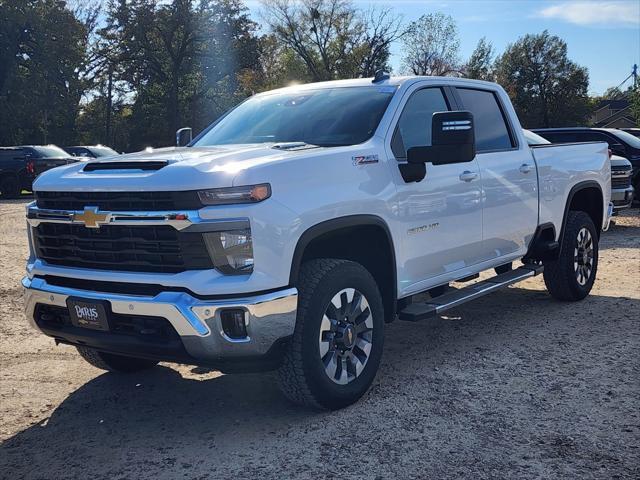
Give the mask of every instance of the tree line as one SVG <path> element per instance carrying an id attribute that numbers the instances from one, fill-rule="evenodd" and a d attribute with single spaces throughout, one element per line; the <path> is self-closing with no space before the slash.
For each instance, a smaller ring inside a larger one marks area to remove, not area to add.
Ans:
<path id="1" fill-rule="evenodd" d="M 507 90 L 525 127 L 578 125 L 586 122 L 590 107 L 587 69 L 569 60 L 565 41 L 546 32 L 520 37 L 499 55 L 484 37 L 468 59 L 461 59 L 458 28 L 453 18 L 441 13 L 427 13 L 409 24 L 391 7 L 360 9 L 350 0 L 262 0 L 261 16 L 254 20 L 242 0 L 0 0 L 0 145 L 55 143 L 62 145 L 104 143 L 124 152 L 172 144 L 176 128 L 190 126 L 197 132 L 234 105 L 254 93 L 295 83 L 373 76 L 377 69 L 390 70 L 391 45 L 401 44 L 401 73 L 421 75 L 453 75 L 499 82 Z"/>

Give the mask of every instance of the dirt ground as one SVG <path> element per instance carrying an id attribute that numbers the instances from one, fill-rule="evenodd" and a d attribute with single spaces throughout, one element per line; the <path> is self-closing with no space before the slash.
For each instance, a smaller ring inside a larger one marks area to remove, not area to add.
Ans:
<path id="1" fill-rule="evenodd" d="M 542 278 L 535 278 L 455 310 L 434 321 L 414 324 L 397 321 L 387 327 L 385 352 L 381 369 L 369 393 L 358 403 L 339 412 L 319 413 L 297 408 L 284 401 L 270 375 L 224 375 L 187 366 L 165 364 L 149 372 L 124 376 L 108 375 L 86 364 L 69 345 L 56 347 L 53 341 L 29 328 L 23 316 L 20 282 L 27 252 L 23 201 L 0 203 L 1 280 L 0 285 L 0 477 L 8 479 L 86 479 L 367 478 L 571 478 L 640 478 L 640 212 L 636 209 L 617 219 L 617 225 L 603 235 L 598 278 L 591 296 L 581 303 L 558 303 L 545 294 Z"/>

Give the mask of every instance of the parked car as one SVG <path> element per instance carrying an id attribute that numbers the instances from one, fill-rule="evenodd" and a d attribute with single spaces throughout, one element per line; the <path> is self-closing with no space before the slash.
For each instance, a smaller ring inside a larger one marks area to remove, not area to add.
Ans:
<path id="1" fill-rule="evenodd" d="M 72 158 L 64 151 L 54 145 L 30 146 L 0 147 L 0 197 L 5 198 L 15 198 L 24 190 L 31 191 L 34 179 L 41 173 L 55 167 L 76 162 L 77 158 Z"/>
<path id="2" fill-rule="evenodd" d="M 80 157 L 97 158 L 115 156 L 120 155 L 118 152 L 108 147 L 101 145 L 96 145 L 94 146 L 74 146 L 64 147 L 64 150 L 69 154 L 73 156 Z"/>
<path id="3" fill-rule="evenodd" d="M 633 169 L 632 184 L 636 191 L 640 191 L 640 139 L 628 132 L 622 130 L 611 128 L 594 128 L 579 127 L 571 128 L 532 129 L 532 131 L 544 137 L 553 143 L 563 143 L 597 141 L 606 141 L 613 154 L 623 157 L 630 161 Z"/>
<path id="4" fill-rule="evenodd" d="M 640 138 L 640 128 L 624 128 L 620 130 L 622 130 L 633 135 L 634 136 L 638 138 Z"/>
<path id="5" fill-rule="evenodd" d="M 635 189 L 632 185 L 632 165 L 626 158 L 610 154 L 611 172 L 611 198 L 614 208 L 614 213 L 618 213 L 621 210 L 630 208 L 633 202 Z M 537 145 L 550 144 L 551 142 L 537 134 L 525 129 L 523 134 L 530 146 Z"/>
<path id="6" fill-rule="evenodd" d="M 123 372 L 149 369 L 160 360 L 205 365 L 227 372 L 277 369 L 282 392 L 296 403 L 331 409 L 343 407 L 359 399 L 372 383 L 382 357 L 385 323 L 395 320 L 419 321 L 544 271 L 546 289 L 557 299 L 574 302 L 588 296 L 597 275 L 599 233 L 608 227 L 610 216 L 610 167 L 607 143 L 528 146 L 507 93 L 497 84 L 459 78 L 427 77 L 393 78 L 383 73 L 374 78 L 310 84 L 258 94 L 239 105 L 184 147 L 159 149 L 63 167 L 43 174 L 35 183 L 36 200 L 26 211 L 32 240 L 24 285 L 27 316 L 34 326 L 60 343 L 75 345 L 85 360 L 101 369 Z M 493 268 L 502 273 L 461 289 L 444 289 L 453 281 L 463 282 Z M 524 262 L 518 269 L 504 268 L 518 259 Z M 432 296 L 426 301 L 416 299 L 424 291 Z"/>

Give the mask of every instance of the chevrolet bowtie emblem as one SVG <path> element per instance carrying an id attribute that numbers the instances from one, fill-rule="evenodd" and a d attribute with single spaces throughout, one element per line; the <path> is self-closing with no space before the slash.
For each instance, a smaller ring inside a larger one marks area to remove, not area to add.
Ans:
<path id="1" fill-rule="evenodd" d="M 110 219 L 110 213 L 98 213 L 98 207 L 85 207 L 83 213 L 73 215 L 73 222 L 80 222 L 84 223 L 84 226 L 88 228 L 99 228 L 101 224 L 109 223 Z"/>

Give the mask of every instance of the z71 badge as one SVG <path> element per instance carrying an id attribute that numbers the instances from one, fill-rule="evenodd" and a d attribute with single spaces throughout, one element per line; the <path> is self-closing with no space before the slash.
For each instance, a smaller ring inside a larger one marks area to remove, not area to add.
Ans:
<path id="1" fill-rule="evenodd" d="M 372 155 L 356 156 L 352 157 L 353 163 L 355 165 L 363 165 L 377 163 L 379 162 L 379 157 L 376 153 Z"/>

